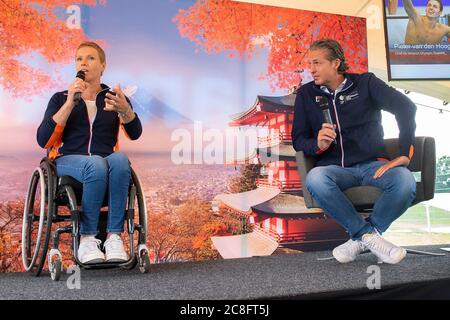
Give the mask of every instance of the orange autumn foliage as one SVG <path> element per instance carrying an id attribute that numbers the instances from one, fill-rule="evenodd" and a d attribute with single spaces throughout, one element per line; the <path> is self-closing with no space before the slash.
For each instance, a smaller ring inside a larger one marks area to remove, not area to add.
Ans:
<path id="1" fill-rule="evenodd" d="M 211 237 L 214 236 L 222 236 L 229 235 L 228 228 L 226 224 L 221 221 L 213 220 L 203 225 L 197 234 L 192 240 L 193 246 L 196 252 L 198 259 L 218 259 L 219 255 L 218 251 L 213 248 Z"/>
<path id="2" fill-rule="evenodd" d="M 0 0 L 0 46 L 2 50 L 0 57 L 0 85 L 15 97 L 27 97 L 45 92 L 57 85 L 57 80 L 54 75 L 34 67 L 22 60 L 35 53 L 39 54 L 49 63 L 68 63 L 73 59 L 75 50 L 79 43 L 87 39 L 82 29 L 69 29 L 65 21 L 57 17 L 55 13 L 56 8 L 65 8 L 74 4 L 95 5 L 97 0 L 38 0 L 34 1 Z M 100 4 L 104 4 L 107 0 L 101 0 Z"/>
<path id="3" fill-rule="evenodd" d="M 288 89 L 297 85 L 301 79 L 301 71 L 307 67 L 305 57 L 312 42 L 322 38 L 333 38 L 340 42 L 344 49 L 350 68 L 349 72 L 367 72 L 367 56 L 366 49 L 367 45 L 365 20 L 361 18 L 351 17 L 308 11 L 244 3 L 227 0 L 198 0 L 186 10 L 180 10 L 173 20 L 177 25 L 181 35 L 196 43 L 197 47 L 205 50 L 208 54 L 224 52 L 230 57 L 237 56 L 241 59 L 249 59 L 265 47 L 268 51 L 268 63 L 266 72 L 261 77 L 268 80 L 272 88 L 283 88 Z"/>
<path id="4" fill-rule="evenodd" d="M 0 272 L 12 272 L 23 271 L 21 256 L 21 222 L 23 211 L 24 200 L 12 201 L 5 203 L 0 203 Z"/>

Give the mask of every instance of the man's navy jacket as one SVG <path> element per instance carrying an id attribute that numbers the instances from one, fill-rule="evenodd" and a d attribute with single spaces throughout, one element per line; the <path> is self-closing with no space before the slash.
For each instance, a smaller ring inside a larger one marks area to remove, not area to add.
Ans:
<path id="1" fill-rule="evenodd" d="M 64 155 L 97 155 L 105 157 L 119 150 L 119 143 L 118 138 L 120 125 L 124 129 L 126 136 L 132 140 L 138 139 L 142 132 L 142 126 L 137 114 L 131 122 L 124 124 L 116 112 L 106 111 L 102 109 L 106 106 L 104 100 L 109 87 L 102 83 L 102 90 L 96 96 L 96 100 L 97 112 L 93 123 L 90 122 L 85 102 L 81 99 L 79 105 L 74 107 L 67 121 L 65 126 L 57 124 L 53 119 L 53 115 L 63 106 L 67 99 L 67 91 L 58 92 L 53 95 L 49 102 L 42 121 L 37 131 L 37 140 L 39 145 L 43 148 L 51 148 L 49 158 L 52 159 Z"/>
<path id="2" fill-rule="evenodd" d="M 382 158 L 388 159 L 383 139 L 384 134 L 381 122 L 381 110 L 385 110 L 395 115 L 399 129 L 399 144 L 400 154 L 411 158 L 414 152 L 415 124 L 416 106 L 409 98 L 386 84 L 372 73 L 362 74 L 345 74 L 346 81 L 344 87 L 335 96 L 323 90 L 312 81 L 298 89 L 296 98 L 292 134 L 293 147 L 297 151 L 302 151 L 307 155 L 315 157 L 317 166 L 322 166 L 334 164 L 344 167 L 351 166 L 361 162 Z M 317 144 L 317 136 L 325 120 L 319 102 L 326 98 L 333 122 L 336 126 L 336 144 L 332 143 L 328 149 L 320 150 Z"/>

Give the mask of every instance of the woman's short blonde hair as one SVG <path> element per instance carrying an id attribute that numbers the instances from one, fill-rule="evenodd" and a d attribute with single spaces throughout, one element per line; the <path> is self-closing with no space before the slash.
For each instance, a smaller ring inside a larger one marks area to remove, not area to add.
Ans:
<path id="1" fill-rule="evenodd" d="M 106 56 L 104 51 L 97 43 L 93 42 L 83 42 L 78 46 L 77 51 L 82 48 L 85 47 L 89 47 L 93 48 L 98 52 L 101 63 L 106 63 Z"/>

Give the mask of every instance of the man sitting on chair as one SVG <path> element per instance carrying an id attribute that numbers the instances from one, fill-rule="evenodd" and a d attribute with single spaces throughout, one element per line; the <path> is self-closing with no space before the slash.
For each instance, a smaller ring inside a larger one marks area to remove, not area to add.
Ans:
<path id="1" fill-rule="evenodd" d="M 409 98 L 386 84 L 371 73 L 358 74 L 345 73 L 348 68 L 342 48 L 336 40 L 325 39 L 314 42 L 309 51 L 308 62 L 314 80 L 304 85 L 297 91 L 292 136 L 294 149 L 315 158 L 317 166 L 310 171 L 306 177 L 305 186 L 319 205 L 342 226 L 346 229 L 351 239 L 333 250 L 333 256 L 341 263 L 353 261 L 359 253 L 368 249 L 385 263 L 396 264 L 406 256 L 406 250 L 387 241 L 380 235 L 399 217 L 406 211 L 415 197 L 416 182 L 412 174 L 407 168 L 414 150 L 416 106 Z M 367 220 L 363 219 L 342 191 L 354 186 L 375 186 L 383 190 L 373 209 L 373 213 Z M 383 138 L 383 128 L 381 122 L 381 109 L 391 112 L 395 115 L 400 131 L 399 138 L 400 156 L 388 161 Z M 334 124 L 325 123 L 322 109 L 329 110 Z"/>

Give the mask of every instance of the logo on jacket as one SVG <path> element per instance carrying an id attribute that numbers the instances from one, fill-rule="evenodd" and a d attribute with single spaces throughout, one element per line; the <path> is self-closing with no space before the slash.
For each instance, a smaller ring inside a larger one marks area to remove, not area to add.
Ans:
<path id="1" fill-rule="evenodd" d="M 339 102 L 341 105 L 349 101 L 351 101 L 357 99 L 359 97 L 359 93 L 356 91 L 354 91 L 346 95 L 341 95 L 339 98 Z"/>
<path id="2" fill-rule="evenodd" d="M 318 103 L 322 103 L 324 99 L 325 101 L 326 99 L 326 97 L 322 96 L 315 96 L 315 102 Z"/>

